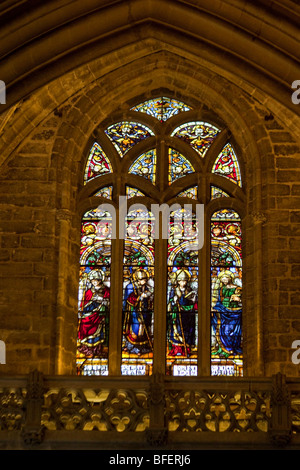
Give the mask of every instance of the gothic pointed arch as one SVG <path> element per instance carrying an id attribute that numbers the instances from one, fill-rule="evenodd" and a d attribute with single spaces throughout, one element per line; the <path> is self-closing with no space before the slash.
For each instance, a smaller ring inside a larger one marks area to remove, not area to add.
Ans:
<path id="1" fill-rule="evenodd" d="M 192 107 L 171 97 L 165 96 L 141 102 L 128 108 L 127 118 L 117 120 L 105 126 L 101 141 L 94 143 L 86 164 L 85 176 L 94 164 L 96 180 L 86 178 L 86 196 L 90 185 L 94 196 L 99 197 L 99 205 L 83 213 L 82 226 L 78 312 L 77 363 L 78 374 L 109 375 L 114 360 L 113 371 L 118 368 L 120 375 L 134 375 L 149 376 L 163 364 L 166 375 L 174 376 L 197 376 L 201 370 L 204 330 L 210 333 L 205 345 L 212 375 L 243 376 L 242 313 L 242 246 L 241 219 L 234 207 L 235 197 L 227 191 L 228 180 L 242 188 L 238 158 L 230 142 L 220 147 L 225 130 L 213 120 L 187 119 L 193 111 Z M 204 277 L 211 286 L 211 299 L 201 300 Z M 207 203 L 220 205 L 211 213 L 197 211 Z M 101 152 L 101 148 L 110 149 L 116 163 L 113 173 L 109 165 L 111 155 Z M 204 223 L 210 225 L 209 238 L 201 238 Z M 202 249 L 210 259 L 209 269 L 205 268 Z M 102 170 L 93 162 L 99 156 L 103 165 Z M 112 331 L 118 331 L 119 345 L 112 336 Z M 114 342 L 114 354 L 110 353 L 110 342 Z M 123 217 L 116 220 L 117 213 Z"/>

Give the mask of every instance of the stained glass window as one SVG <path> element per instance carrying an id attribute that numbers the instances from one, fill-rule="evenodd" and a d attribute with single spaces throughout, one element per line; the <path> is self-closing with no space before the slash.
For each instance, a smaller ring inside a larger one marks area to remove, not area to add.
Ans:
<path id="1" fill-rule="evenodd" d="M 169 148 L 169 184 L 170 184 L 177 179 L 195 171 L 192 165 L 186 157 L 185 157 L 176 150 L 172 148 Z"/>
<path id="2" fill-rule="evenodd" d="M 177 137 L 188 143 L 190 145 L 198 152 L 201 157 L 204 157 L 208 149 L 216 137 L 220 130 L 211 124 L 202 121 L 200 122 L 190 122 L 186 124 L 183 124 L 178 127 L 172 132 L 171 136 Z"/>
<path id="3" fill-rule="evenodd" d="M 118 152 L 121 157 L 122 157 L 136 144 L 144 139 L 154 135 L 152 131 L 146 126 L 139 123 L 133 122 L 120 122 L 108 127 L 105 132 L 114 145 Z"/>
<path id="4" fill-rule="evenodd" d="M 192 213 L 187 214 L 187 210 L 180 209 L 171 213 L 170 222 L 170 235 L 168 241 L 168 258 L 167 262 L 168 270 L 168 288 L 167 321 L 166 368 L 168 375 L 181 376 L 188 376 L 197 375 L 198 320 L 198 251 L 192 247 L 197 235 L 197 222 Z"/>
<path id="5" fill-rule="evenodd" d="M 238 160 L 234 151 L 231 144 L 227 144 L 223 149 L 216 159 L 212 171 L 214 173 L 227 178 L 234 182 L 240 186 L 241 186 L 241 178 L 239 165 Z"/>
<path id="6" fill-rule="evenodd" d="M 211 186 L 211 197 L 212 199 L 216 199 L 222 197 L 230 197 L 230 196 L 227 192 L 222 189 L 215 186 Z"/>
<path id="7" fill-rule="evenodd" d="M 162 122 L 168 120 L 173 116 L 181 112 L 185 111 L 189 111 L 191 108 L 182 102 L 177 100 L 166 97 L 161 97 L 146 101 L 130 109 L 138 112 L 142 112 L 150 115 Z"/>
<path id="8" fill-rule="evenodd" d="M 79 374 L 86 375 L 108 375 L 108 346 L 109 324 L 110 300 L 110 282 L 111 248 L 112 218 L 110 213 L 101 209 L 87 212 L 83 217 L 82 224 L 80 258 L 80 272 L 78 306 L 78 326 L 77 349 L 77 369 Z"/>
<path id="9" fill-rule="evenodd" d="M 130 167 L 128 173 L 138 175 L 150 180 L 153 183 L 155 183 L 156 171 L 156 150 L 152 149 L 138 157 Z"/>
<path id="10" fill-rule="evenodd" d="M 224 209 L 213 214 L 211 218 L 211 371 L 212 375 L 242 376 L 243 371 L 242 332 L 242 244 L 241 221 L 239 215 L 233 210 Z"/>
<path id="11" fill-rule="evenodd" d="M 198 195 L 198 190 L 197 186 L 193 186 L 195 187 L 191 187 L 177 194 L 177 197 L 187 197 L 191 199 L 197 199 Z"/>
<path id="12" fill-rule="evenodd" d="M 128 199 L 130 199 L 134 197 L 143 197 L 146 195 L 143 192 L 136 188 L 128 186 L 126 186 L 126 195 Z"/>
<path id="13" fill-rule="evenodd" d="M 152 372 L 153 358 L 153 345 L 154 339 L 153 335 L 154 319 L 154 243 L 153 234 L 154 224 L 153 215 L 146 210 L 138 209 L 129 212 L 126 221 L 126 234 L 124 251 L 123 304 L 123 328 L 122 351 L 122 375 L 150 375 Z"/>
<path id="14" fill-rule="evenodd" d="M 188 377 L 197 376 L 210 368 L 211 375 L 224 376 L 243 376 L 242 293 L 242 220 L 234 208 L 236 196 L 241 204 L 243 192 L 238 156 L 229 141 L 222 150 L 212 144 L 222 130 L 206 121 L 193 121 L 190 117 L 194 111 L 182 102 L 166 97 L 159 97 L 140 104 L 127 111 L 136 111 L 136 116 L 142 118 L 142 112 L 156 119 L 155 127 L 158 131 L 156 137 L 150 128 L 138 122 L 120 121 L 107 128 L 99 143 L 95 142 L 89 152 L 84 174 L 86 200 L 81 202 L 88 205 L 98 197 L 99 206 L 86 211 L 82 219 L 80 254 L 76 366 L 79 375 L 109 375 L 112 371 L 123 376 L 148 376 L 165 368 L 167 376 Z M 206 212 L 208 220 L 201 220 L 207 235 L 202 248 L 198 246 L 200 230 L 198 215 L 199 203 L 208 205 Z M 172 139 L 159 137 L 165 134 L 165 121 L 176 115 L 183 120 L 171 134 Z M 158 224 L 162 221 L 168 211 L 168 233 L 165 238 Z M 115 158 L 123 159 L 113 172 L 113 155 L 104 153 L 110 149 Z M 164 206 L 159 216 L 151 203 Z M 113 273 L 122 273 L 119 288 Z M 230 186 L 228 179 L 236 184 L 235 191 L 227 190 Z M 116 226 L 124 228 L 124 234 L 115 233 Z M 210 295 L 204 295 L 204 286 L 210 286 Z M 115 328 L 119 328 L 118 340 L 114 334 Z M 138 144 L 147 139 L 144 146 Z M 108 339 L 111 329 L 111 345 Z M 225 180 L 214 175 L 223 176 Z"/>
<path id="15" fill-rule="evenodd" d="M 84 179 L 85 184 L 90 180 L 96 177 L 107 173 L 111 173 L 112 171 L 111 163 L 101 147 L 96 141 L 92 147 L 90 151 L 88 159 L 85 170 Z"/>

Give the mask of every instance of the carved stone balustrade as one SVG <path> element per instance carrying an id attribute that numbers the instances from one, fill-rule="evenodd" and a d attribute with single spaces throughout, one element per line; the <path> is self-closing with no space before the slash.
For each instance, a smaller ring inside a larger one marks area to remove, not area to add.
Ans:
<path id="1" fill-rule="evenodd" d="M 288 379 L 281 374 L 268 378 L 229 378 L 217 377 L 201 378 L 191 377 L 184 380 L 174 377 L 153 376 L 147 379 L 143 377 L 100 377 L 46 376 L 34 370 L 28 377 L 0 377 L 0 449 L 164 449 L 249 448 L 300 448 L 300 378 Z"/>

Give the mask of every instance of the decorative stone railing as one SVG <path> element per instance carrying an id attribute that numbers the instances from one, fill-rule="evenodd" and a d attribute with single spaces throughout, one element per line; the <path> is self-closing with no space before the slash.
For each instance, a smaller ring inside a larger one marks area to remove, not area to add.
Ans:
<path id="1" fill-rule="evenodd" d="M 50 377 L 34 371 L 27 377 L 0 377 L 0 449 L 47 448 L 85 448 L 118 449 L 149 448 L 166 449 L 170 446 L 177 449 L 184 448 L 197 449 L 212 446 L 236 448 L 267 448 L 300 446 L 300 379 L 287 379 L 282 373 L 269 378 L 194 378 L 182 379 L 158 376 L 153 376 L 148 380 L 141 377 L 82 377 L 58 376 Z"/>

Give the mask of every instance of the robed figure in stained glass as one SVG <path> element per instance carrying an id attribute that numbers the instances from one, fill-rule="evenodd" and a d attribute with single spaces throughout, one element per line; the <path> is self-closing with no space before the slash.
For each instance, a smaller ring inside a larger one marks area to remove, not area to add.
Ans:
<path id="1" fill-rule="evenodd" d="M 141 268 L 134 272 L 130 283 L 125 288 L 123 306 L 124 317 L 123 326 L 123 333 L 126 339 L 125 348 L 124 346 L 123 351 L 132 354 L 140 355 L 148 353 L 153 350 L 152 339 L 153 336 L 152 331 L 153 294 L 153 287 L 147 270 Z"/>
<path id="2" fill-rule="evenodd" d="M 102 350 L 103 345 L 107 344 L 107 330 L 106 326 L 108 318 L 110 295 L 110 289 L 104 282 L 104 273 L 100 270 L 95 270 L 90 272 L 87 281 L 89 285 L 82 300 L 78 333 L 78 339 L 80 344 L 79 351 L 88 355 L 99 355 Z"/>
<path id="3" fill-rule="evenodd" d="M 217 342 L 215 346 L 216 350 L 212 354 L 219 354 L 226 357 L 230 355 L 237 355 L 242 353 L 241 345 L 242 331 L 241 320 L 242 316 L 241 291 L 241 287 L 238 283 L 238 280 L 233 272 L 229 270 L 222 270 L 217 277 L 217 284 L 212 291 L 217 293 L 217 298 L 213 300 L 212 311 L 212 327 L 215 333 L 215 337 Z"/>
<path id="4" fill-rule="evenodd" d="M 169 347 L 168 356 L 174 356 L 189 357 L 195 344 L 195 313 L 198 309 L 197 304 L 197 292 L 191 288 L 189 284 L 191 276 L 190 272 L 186 269 L 183 268 L 175 273 L 171 273 L 174 275 L 174 283 L 170 293 L 168 305 L 168 319 L 169 323 L 168 328 L 168 337 Z"/>

